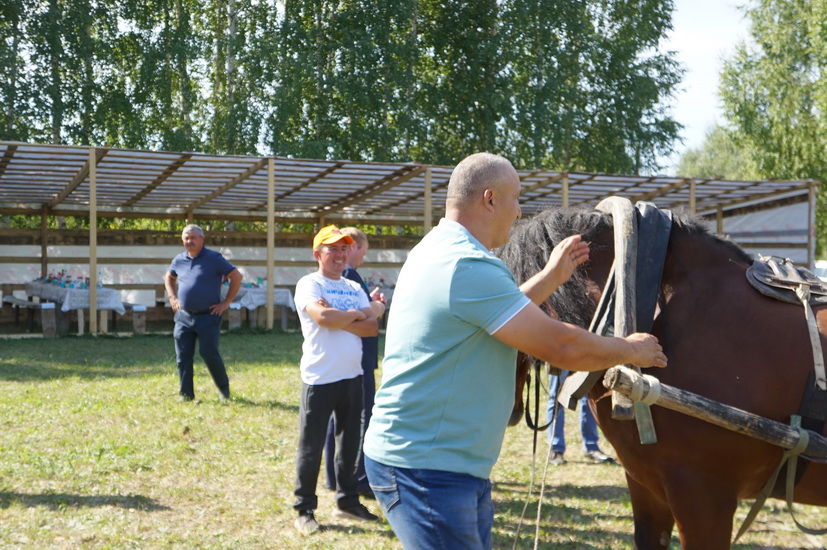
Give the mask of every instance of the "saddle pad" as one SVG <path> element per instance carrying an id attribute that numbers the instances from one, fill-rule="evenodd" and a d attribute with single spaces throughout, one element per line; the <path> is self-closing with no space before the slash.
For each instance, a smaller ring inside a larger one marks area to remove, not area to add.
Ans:
<path id="1" fill-rule="evenodd" d="M 747 270 L 746 275 L 748 281 L 755 289 L 766 296 L 791 304 L 802 305 L 801 301 L 795 293 L 795 289 L 801 284 L 809 285 L 810 293 L 810 306 L 827 304 L 827 285 L 813 273 L 804 268 L 795 266 L 791 260 L 773 256 L 759 256 Z"/>

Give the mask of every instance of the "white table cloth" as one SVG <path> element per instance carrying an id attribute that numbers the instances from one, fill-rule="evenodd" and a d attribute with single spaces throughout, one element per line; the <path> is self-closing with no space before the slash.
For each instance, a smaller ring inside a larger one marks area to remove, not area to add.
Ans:
<path id="1" fill-rule="evenodd" d="M 26 282 L 25 292 L 30 296 L 36 296 L 43 300 L 48 300 L 61 304 L 61 311 L 66 312 L 71 310 L 88 309 L 89 303 L 89 289 L 60 287 L 59 285 L 37 281 Z M 113 310 L 122 316 L 126 313 L 122 302 L 119 290 L 103 288 L 97 288 L 97 310 Z"/>
<path id="2" fill-rule="evenodd" d="M 241 307 L 251 310 L 266 305 L 266 289 L 262 288 L 251 288 L 241 287 L 234 301 L 239 303 Z M 273 288 L 274 296 L 274 305 L 288 307 L 295 312 L 296 309 L 291 290 L 283 288 Z M 221 294 L 223 299 L 226 295 L 228 291 L 228 286 L 222 286 Z"/>

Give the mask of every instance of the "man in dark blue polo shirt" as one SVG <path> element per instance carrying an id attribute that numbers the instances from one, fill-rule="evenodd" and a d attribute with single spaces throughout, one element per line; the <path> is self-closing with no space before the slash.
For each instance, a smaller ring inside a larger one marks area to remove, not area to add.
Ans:
<path id="1" fill-rule="evenodd" d="M 219 352 L 219 342 L 221 315 L 227 309 L 239 290 L 242 278 L 241 273 L 218 252 L 204 248 L 204 232 L 198 225 L 190 224 L 182 230 L 182 240 L 186 251 L 175 256 L 164 278 L 165 286 L 175 318 L 174 338 L 180 385 L 180 400 L 187 401 L 194 399 L 193 375 L 193 363 L 196 338 L 199 342 L 199 351 L 223 399 L 230 398 L 229 382 L 224 363 Z M 221 300 L 221 285 L 224 278 L 229 279 L 229 289 L 225 298 Z"/>

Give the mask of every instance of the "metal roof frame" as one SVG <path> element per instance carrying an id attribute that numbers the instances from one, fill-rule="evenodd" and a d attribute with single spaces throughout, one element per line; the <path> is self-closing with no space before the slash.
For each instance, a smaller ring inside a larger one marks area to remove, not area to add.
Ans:
<path id="1" fill-rule="evenodd" d="M 0 141 L 0 213 L 41 215 L 44 210 L 59 215 L 87 215 L 89 207 L 89 175 L 90 149 L 94 149 L 96 180 L 96 209 L 99 216 L 182 218 L 267 219 L 268 160 L 274 162 L 275 218 L 287 221 L 356 220 L 368 223 L 425 224 L 425 180 L 430 176 L 432 217 L 442 216 L 448 181 L 453 167 L 402 162 L 388 163 L 230 155 L 214 155 L 190 152 L 162 152 L 103 147 L 56 145 Z M 771 206 L 775 201 L 808 200 L 809 191 L 820 183 L 816 180 L 756 181 L 609 174 L 532 169 L 518 170 L 523 186 L 520 200 L 524 215 L 530 216 L 546 208 L 567 205 L 592 206 L 608 195 L 624 196 L 632 200 L 649 200 L 662 208 L 686 210 L 708 216 L 763 204 Z"/>

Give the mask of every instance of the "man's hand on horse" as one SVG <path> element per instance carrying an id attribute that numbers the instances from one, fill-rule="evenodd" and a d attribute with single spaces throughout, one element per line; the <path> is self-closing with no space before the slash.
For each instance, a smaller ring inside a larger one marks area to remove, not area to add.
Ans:
<path id="1" fill-rule="evenodd" d="M 624 338 L 628 343 L 632 344 L 632 358 L 629 362 L 634 365 L 642 368 L 653 367 L 667 367 L 667 358 L 662 349 L 656 337 L 647 333 L 634 333 Z"/>
<path id="2" fill-rule="evenodd" d="M 554 277 L 558 281 L 558 286 L 566 282 L 572 275 L 575 269 L 589 259 L 589 246 L 588 242 L 584 241 L 580 235 L 573 235 L 564 239 L 557 244 L 552 251 L 547 262 L 546 268 Z"/>

